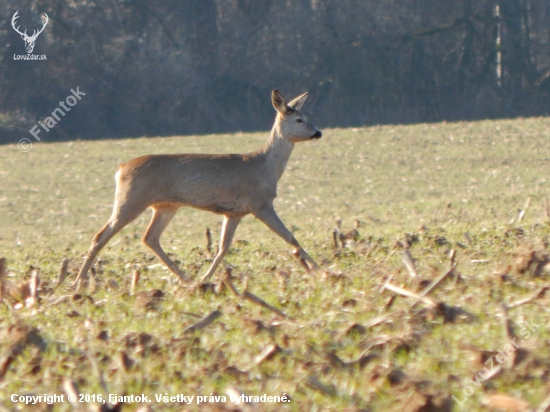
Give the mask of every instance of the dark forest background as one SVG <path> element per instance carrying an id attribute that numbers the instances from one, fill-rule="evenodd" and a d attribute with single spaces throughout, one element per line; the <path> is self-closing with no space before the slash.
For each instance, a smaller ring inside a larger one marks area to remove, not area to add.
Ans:
<path id="1" fill-rule="evenodd" d="M 15 143 L 17 138 L 31 137 L 28 130 L 54 110 L 77 86 L 87 95 L 48 133 L 41 131 L 42 140 L 80 139 L 187 134 L 270 129 L 274 114 L 270 101 L 270 89 L 277 88 L 290 97 L 308 90 L 310 94 L 306 111 L 318 126 L 354 126 L 375 124 L 543 115 L 550 111 L 550 1 L 544 0 L 173 0 L 153 2 L 144 0 L 28 1 L 0 1 L 0 45 L 0 143 Z M 14 61 L 13 54 L 26 54 L 23 41 L 10 25 L 16 9 L 21 16 L 18 23 L 30 33 L 41 26 L 40 14 L 46 12 L 51 20 L 37 40 L 33 54 L 47 54 L 47 61 Z"/>

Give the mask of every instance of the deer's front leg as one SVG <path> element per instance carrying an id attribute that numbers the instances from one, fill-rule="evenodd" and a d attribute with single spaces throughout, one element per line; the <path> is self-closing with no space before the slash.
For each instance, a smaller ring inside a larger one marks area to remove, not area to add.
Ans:
<path id="1" fill-rule="evenodd" d="M 320 268 L 316 263 L 305 251 L 300 245 L 291 232 L 286 228 L 284 224 L 279 218 L 272 205 L 268 205 L 255 212 L 253 215 L 267 225 L 270 229 L 295 248 L 294 252 L 297 257 L 306 261 L 310 270 L 315 269 L 315 270 Z"/>
<path id="2" fill-rule="evenodd" d="M 216 269 L 223 259 L 229 250 L 236 229 L 242 218 L 243 217 L 224 216 L 223 226 L 222 227 L 220 243 L 218 252 L 213 262 L 205 275 L 201 278 L 201 282 L 207 282 L 214 273 Z"/>

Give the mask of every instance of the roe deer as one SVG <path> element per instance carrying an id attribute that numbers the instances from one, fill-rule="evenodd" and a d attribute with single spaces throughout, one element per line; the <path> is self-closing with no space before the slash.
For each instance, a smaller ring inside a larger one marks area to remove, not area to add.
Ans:
<path id="1" fill-rule="evenodd" d="M 288 103 L 278 90 L 272 90 L 272 104 L 278 113 L 269 138 L 262 149 L 248 154 L 222 154 L 218 155 L 200 154 L 148 155 L 134 159 L 120 166 L 115 176 L 116 184 L 115 199 L 112 215 L 103 228 L 96 234 L 75 282 L 85 277 L 99 252 L 112 237 L 149 207 L 153 209 L 152 219 L 142 240 L 168 268 L 182 280 L 187 280 L 186 276 L 161 248 L 159 241 L 162 233 L 181 206 L 188 206 L 213 212 L 224 216 L 218 253 L 201 281 L 208 281 L 228 251 L 237 226 L 244 216 L 251 213 L 287 242 L 295 248 L 294 254 L 305 263 L 306 269 L 318 269 L 318 265 L 304 250 L 278 217 L 273 206 L 273 201 L 277 195 L 277 184 L 283 173 L 295 143 L 320 138 L 323 134 L 314 127 L 300 111 L 308 95 L 304 93 Z"/>

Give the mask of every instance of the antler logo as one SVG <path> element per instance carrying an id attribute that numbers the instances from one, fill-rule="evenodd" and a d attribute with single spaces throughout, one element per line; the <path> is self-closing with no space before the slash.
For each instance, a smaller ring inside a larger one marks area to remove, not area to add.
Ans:
<path id="1" fill-rule="evenodd" d="M 42 20 L 43 26 L 40 30 L 34 30 L 31 36 L 26 35 L 27 29 L 23 32 L 19 31 L 19 26 L 16 27 L 16 21 L 19 17 L 17 10 L 13 15 L 11 23 L 14 30 L 19 34 L 20 34 L 25 43 L 25 47 L 28 54 L 32 54 L 35 44 L 36 40 L 40 34 L 45 28 L 48 22 L 48 17 L 46 13 L 42 16 Z"/>

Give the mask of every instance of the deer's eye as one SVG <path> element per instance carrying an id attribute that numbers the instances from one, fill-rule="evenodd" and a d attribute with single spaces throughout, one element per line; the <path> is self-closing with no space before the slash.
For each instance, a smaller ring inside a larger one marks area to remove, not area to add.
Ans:
<path id="1" fill-rule="evenodd" d="M 296 122 L 301 123 L 304 121 L 301 119 L 297 119 Z"/>

